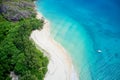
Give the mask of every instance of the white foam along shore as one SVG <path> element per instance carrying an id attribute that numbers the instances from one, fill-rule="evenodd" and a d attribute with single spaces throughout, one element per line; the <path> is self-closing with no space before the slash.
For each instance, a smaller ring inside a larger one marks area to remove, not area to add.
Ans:
<path id="1" fill-rule="evenodd" d="M 33 41 L 35 42 L 36 46 L 38 46 L 40 50 L 42 49 L 46 51 L 48 53 L 47 55 L 49 59 L 48 70 L 48 71 L 45 76 L 44 80 L 78 80 L 78 78 L 76 72 L 73 67 L 72 62 L 69 56 L 63 47 L 52 38 L 50 34 L 50 22 L 48 20 L 44 19 L 44 25 L 42 30 L 36 30 L 32 32 L 31 36 L 30 36 Z M 37 17 L 38 19 L 42 19 L 43 17 L 41 13 L 37 12 Z"/>

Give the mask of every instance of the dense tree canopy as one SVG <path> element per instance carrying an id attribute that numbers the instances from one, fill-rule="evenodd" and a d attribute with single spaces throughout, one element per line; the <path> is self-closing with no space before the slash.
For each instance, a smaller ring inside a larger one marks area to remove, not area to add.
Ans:
<path id="1" fill-rule="evenodd" d="M 42 29 L 43 23 L 43 21 L 41 20 L 39 20 L 34 17 L 32 17 L 24 18 L 18 21 L 10 21 L 4 17 L 1 12 L 0 17 L 0 80 L 11 80 L 9 76 L 11 71 L 13 71 L 19 76 L 19 80 L 43 80 L 44 77 L 47 71 L 48 60 L 47 57 L 44 56 L 42 52 L 37 49 L 34 44 L 29 38 L 30 35 L 33 30 L 38 29 Z"/>

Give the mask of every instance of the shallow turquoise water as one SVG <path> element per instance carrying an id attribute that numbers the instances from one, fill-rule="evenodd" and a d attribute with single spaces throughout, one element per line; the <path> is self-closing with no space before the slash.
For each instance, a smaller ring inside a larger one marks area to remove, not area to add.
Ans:
<path id="1" fill-rule="evenodd" d="M 78 71 L 80 80 L 120 80 L 120 1 L 118 0 L 38 0 L 36 4 L 37 6 L 38 11 L 42 12 L 47 19 L 51 22 L 51 32 L 54 39 L 61 43 L 70 54 L 73 60 L 75 66 Z M 96 51 L 100 49 L 103 52 L 99 53 Z"/>

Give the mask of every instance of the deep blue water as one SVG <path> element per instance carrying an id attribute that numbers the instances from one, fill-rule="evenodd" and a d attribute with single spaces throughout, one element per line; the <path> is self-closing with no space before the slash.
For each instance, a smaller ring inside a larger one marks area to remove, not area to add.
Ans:
<path id="1" fill-rule="evenodd" d="M 73 60 L 75 66 L 78 71 L 80 80 L 120 80 L 120 0 L 38 0 L 36 4 L 39 11 L 43 13 L 46 18 L 51 22 L 51 31 L 53 38 L 62 44 L 69 53 Z M 103 52 L 99 53 L 98 54 L 97 50 L 101 50 Z"/>

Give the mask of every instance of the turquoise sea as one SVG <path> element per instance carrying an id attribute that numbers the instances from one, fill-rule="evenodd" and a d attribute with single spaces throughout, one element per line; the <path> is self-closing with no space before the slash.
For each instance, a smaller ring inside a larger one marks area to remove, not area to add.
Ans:
<path id="1" fill-rule="evenodd" d="M 79 79 L 82 80 L 120 80 L 120 0 L 38 0 L 36 3 L 38 11 L 40 11 L 51 23 L 51 29 L 52 37 L 57 41 L 62 44 L 62 45 L 69 53 L 72 59 L 76 69 L 79 75 Z M 99 53 L 98 50 L 102 50 Z"/>

